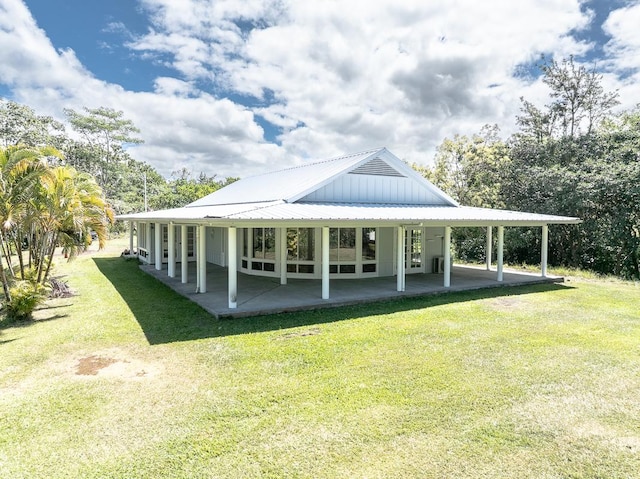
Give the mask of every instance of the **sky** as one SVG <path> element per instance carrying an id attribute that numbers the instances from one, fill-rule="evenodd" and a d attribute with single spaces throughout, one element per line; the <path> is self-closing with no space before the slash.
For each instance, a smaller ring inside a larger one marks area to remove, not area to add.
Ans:
<path id="1" fill-rule="evenodd" d="M 550 99 L 537 69 L 542 55 L 559 60 L 571 56 L 602 73 L 606 90 L 619 90 L 620 109 L 629 109 L 640 103 L 640 0 L 490 0 L 315 0 L 0 0 L 0 98 L 28 105 L 38 113 L 64 120 L 63 109 L 108 107 L 120 111 L 140 129 L 144 144 L 129 148 L 132 158 L 149 163 L 166 177 L 183 168 L 208 175 L 244 177 L 311 161 L 385 146 L 404 161 L 430 164 L 439 143 L 456 135 L 474 135 L 486 124 L 498 124 L 504 137 L 514 132 L 522 97 L 542 107 Z"/>

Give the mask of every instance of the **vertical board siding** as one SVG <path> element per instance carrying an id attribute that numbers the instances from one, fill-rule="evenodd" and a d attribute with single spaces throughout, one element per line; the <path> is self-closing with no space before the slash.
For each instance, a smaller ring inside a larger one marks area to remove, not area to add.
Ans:
<path id="1" fill-rule="evenodd" d="M 417 204 L 427 205 L 431 204 L 442 205 L 446 204 L 443 200 L 419 185 L 412 178 L 400 177 L 388 177 L 369 175 L 351 175 L 347 174 L 340 177 L 331 183 L 304 197 L 299 201 L 314 202 L 364 203 Z"/>

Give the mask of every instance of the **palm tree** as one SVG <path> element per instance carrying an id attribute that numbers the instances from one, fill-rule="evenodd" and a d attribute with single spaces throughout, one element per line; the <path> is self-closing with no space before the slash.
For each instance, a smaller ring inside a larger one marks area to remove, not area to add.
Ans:
<path id="1" fill-rule="evenodd" d="M 21 244 L 29 229 L 28 220 L 30 207 L 35 190 L 39 188 L 40 180 L 48 170 L 46 158 L 53 156 L 60 158 L 62 154 L 52 147 L 34 148 L 19 145 L 5 148 L 0 150 L 0 247 L 10 275 L 14 277 L 14 271 L 11 259 L 12 248 L 16 251 L 20 265 L 21 278 L 24 278 L 24 264 L 22 255 Z M 5 296 L 10 301 L 9 283 L 2 260 L 0 260 L 0 279 Z"/>
<path id="2" fill-rule="evenodd" d="M 37 266 L 37 282 L 44 282 L 48 277 L 56 245 L 61 244 L 71 260 L 88 245 L 88 236 L 92 230 L 97 234 L 100 248 L 104 247 L 107 238 L 108 224 L 113 222 L 113 212 L 103 197 L 102 190 L 91 175 L 77 172 L 73 167 L 60 166 L 52 169 L 50 174 L 41 177 L 41 187 L 37 198 L 39 209 L 37 224 L 37 252 L 39 260 Z"/>

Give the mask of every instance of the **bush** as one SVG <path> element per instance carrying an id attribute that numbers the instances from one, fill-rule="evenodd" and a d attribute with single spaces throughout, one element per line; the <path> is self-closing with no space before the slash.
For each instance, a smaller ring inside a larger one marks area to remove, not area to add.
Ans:
<path id="1" fill-rule="evenodd" d="M 7 317 L 8 321 L 27 320 L 32 319 L 32 314 L 36 307 L 43 303 L 47 298 L 48 294 L 46 287 L 38 283 L 26 280 L 22 280 L 16 282 L 10 289 L 11 300 L 5 304 Z"/>

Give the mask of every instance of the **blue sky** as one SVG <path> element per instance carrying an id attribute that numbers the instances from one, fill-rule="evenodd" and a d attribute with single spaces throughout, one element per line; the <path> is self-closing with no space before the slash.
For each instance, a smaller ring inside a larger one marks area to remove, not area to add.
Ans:
<path id="1" fill-rule="evenodd" d="M 368 0 L 305 2 L 290 0 L 68 0 L 0 0 L 0 96 L 32 106 L 37 112 L 63 119 L 62 109 L 105 106 L 121 110 L 141 129 L 145 143 L 130 150 L 133 157 L 150 163 L 166 176 L 181 168 L 223 176 L 245 176 L 302 162 L 385 145 L 400 158 L 425 164 L 432 160 L 436 147 L 447 136 L 477 133 L 484 124 L 497 122 L 505 136 L 514 131 L 520 96 L 541 105 L 549 100 L 536 70 L 541 55 L 560 59 L 573 55 L 582 62 L 595 62 L 603 74 L 606 88 L 619 90 L 623 109 L 640 103 L 640 1 L 617 0 L 495 0 L 489 3 L 476 1 Z"/>

